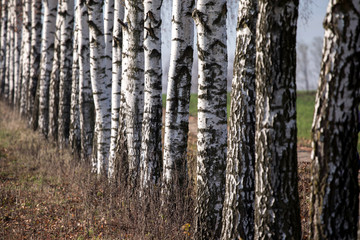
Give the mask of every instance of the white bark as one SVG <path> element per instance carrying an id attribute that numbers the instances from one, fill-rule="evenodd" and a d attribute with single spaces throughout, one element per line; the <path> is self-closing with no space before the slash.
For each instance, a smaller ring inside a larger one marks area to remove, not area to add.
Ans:
<path id="1" fill-rule="evenodd" d="M 191 85 L 193 59 L 194 27 L 193 21 L 191 15 L 194 5 L 194 0 L 178 0 L 173 1 L 171 49 L 170 64 L 167 93 L 164 144 L 163 171 L 163 185 L 165 197 L 170 197 L 178 184 L 182 187 L 185 181 L 187 173 L 186 166 L 187 147 L 188 137 L 189 106 Z"/>
<path id="2" fill-rule="evenodd" d="M 23 18 L 22 41 L 22 48 L 23 52 L 21 53 L 22 57 L 23 64 L 22 65 L 21 93 L 20 100 L 20 114 L 24 116 L 27 112 L 27 99 L 28 85 L 30 77 L 30 63 L 31 41 L 31 1 L 29 0 L 24 0 L 23 3 Z"/>
<path id="3" fill-rule="evenodd" d="M 144 106 L 143 92 L 144 88 L 144 76 L 143 33 L 143 5 L 141 0 L 125 0 L 125 7 L 124 24 L 123 33 L 122 74 L 121 97 L 121 110 L 124 114 L 124 118 L 126 126 L 126 136 L 128 156 L 128 172 L 129 183 L 133 188 L 136 184 L 138 175 L 140 158 L 141 136 L 141 128 Z"/>
<path id="4" fill-rule="evenodd" d="M 95 132 L 96 130 L 96 148 L 97 152 L 93 154 L 93 163 L 92 161 L 93 168 L 98 174 L 107 173 L 108 167 L 108 155 L 110 147 L 111 116 L 111 102 L 110 98 L 111 94 L 111 77 L 106 75 L 106 61 L 104 61 L 105 53 L 104 24 L 103 20 L 102 1 L 100 0 L 88 1 L 89 20 L 90 38 L 90 67 L 91 81 L 94 98 L 94 102 L 96 115 Z"/>
<path id="5" fill-rule="evenodd" d="M 234 67 L 234 77 L 232 81 L 231 100 L 229 123 L 229 134 L 226 177 L 226 188 L 223 213 L 223 226 L 221 239 L 225 240 L 230 239 L 254 239 L 254 215 L 255 181 L 254 171 L 255 163 L 255 70 L 256 48 L 256 34 L 257 4 L 255 1 L 247 0 L 241 0 L 239 6 L 236 47 Z"/>
<path id="6" fill-rule="evenodd" d="M 115 151 L 117 144 L 117 140 L 119 124 L 120 98 L 121 91 L 122 71 L 121 64 L 122 66 L 122 46 L 123 42 L 122 33 L 122 27 L 119 21 L 122 21 L 124 17 L 124 4 L 120 1 L 115 1 L 114 16 L 113 40 L 112 43 L 112 82 L 111 119 L 111 138 L 109 160 L 109 177 L 110 179 L 114 177 L 115 169 Z"/>
<path id="7" fill-rule="evenodd" d="M 88 15 L 87 6 L 84 1 L 77 1 L 77 6 L 78 6 L 76 15 L 79 26 L 79 47 L 79 105 L 81 140 L 81 159 L 85 161 L 89 159 L 92 153 L 93 134 L 94 118 L 94 107 L 90 76 L 90 72 L 89 45 L 89 36 Z"/>
<path id="8" fill-rule="evenodd" d="M 198 152 L 197 159 L 197 188 L 195 216 L 195 230 L 194 237 L 197 239 L 216 239 L 220 237 L 222 225 L 222 212 L 225 188 L 226 149 L 227 139 L 227 122 L 226 103 L 227 99 L 226 92 L 227 79 L 226 16 L 227 7 L 226 0 L 198 0 L 193 15 L 197 29 L 198 45 L 199 68 L 198 91 L 198 123 L 197 148 Z"/>
<path id="9" fill-rule="evenodd" d="M 47 137 L 48 133 L 49 121 L 49 94 L 50 78 L 52 67 L 53 60 L 54 56 L 54 50 L 55 28 L 57 9 L 58 0 L 49 0 L 43 2 L 44 12 L 43 27 L 43 31 L 41 47 L 41 61 L 39 79 L 40 88 L 39 91 L 39 118 L 38 122 L 40 130 L 43 135 Z"/>
<path id="10" fill-rule="evenodd" d="M 69 141 L 70 145 L 74 153 L 78 156 L 81 150 L 81 143 L 80 124 L 79 101 L 79 43 L 79 19 L 81 22 L 81 18 L 76 15 L 74 32 L 73 49 L 72 75 L 71 100 L 70 118 Z M 75 12 L 79 12 L 80 5 L 76 5 Z"/>
<path id="11" fill-rule="evenodd" d="M 15 46 L 14 48 L 15 26 L 15 20 L 16 16 L 15 15 L 16 1 L 14 0 L 10 0 L 9 11 L 10 17 L 10 21 L 7 23 L 9 24 L 8 31 L 9 35 L 8 39 L 9 43 L 9 59 L 7 73 L 7 89 L 5 97 L 6 97 L 9 103 L 12 103 L 13 99 L 14 81 L 14 54 Z"/>
<path id="12" fill-rule="evenodd" d="M 20 57 L 21 45 L 22 23 L 22 19 L 20 16 L 22 15 L 21 10 L 22 12 L 22 3 L 19 1 L 17 1 L 16 16 L 16 22 L 15 43 L 14 42 L 15 47 L 14 70 L 14 104 L 17 108 L 20 98 L 20 93 L 19 91 L 21 82 L 20 67 Z"/>
<path id="13" fill-rule="evenodd" d="M 33 113 L 35 102 L 36 93 L 37 89 L 38 79 L 40 68 L 40 61 L 41 55 L 40 51 L 41 43 L 41 33 L 42 29 L 41 16 L 41 0 L 32 0 L 31 3 L 31 41 L 30 64 L 30 76 L 28 88 L 27 105 L 27 111 L 29 115 L 29 121 L 32 126 L 33 120 Z M 38 121 L 35 118 L 34 121 Z"/>
<path id="14" fill-rule="evenodd" d="M 359 125 L 360 77 L 360 2 L 356 0 L 343 1 L 337 0 L 330 0 L 323 26 L 325 30 L 322 61 L 318 88 L 316 98 L 312 131 L 313 143 L 311 175 L 312 175 L 311 196 L 311 222 L 309 239 L 358 239 L 359 189 L 358 183 L 359 157 L 357 152 Z"/>
<path id="15" fill-rule="evenodd" d="M 114 0 L 104 0 L 105 4 L 104 11 L 104 31 L 105 51 L 105 55 L 104 59 L 106 68 L 106 76 L 111 79 L 112 73 L 112 45 L 113 35 L 114 15 Z"/>
<path id="16" fill-rule="evenodd" d="M 140 184 L 142 189 L 144 190 L 155 185 L 159 184 L 161 174 L 162 158 L 162 143 L 161 139 L 162 131 L 162 83 L 161 48 L 161 10 L 162 0 L 144 0 L 144 58 L 145 62 L 144 77 L 144 112 L 142 126 L 141 159 L 140 157 Z"/>
<path id="17" fill-rule="evenodd" d="M 61 31 L 61 27 L 63 23 L 63 19 L 61 16 L 63 13 L 62 7 L 63 3 L 63 0 L 58 0 L 58 13 L 56 19 L 56 29 L 54 43 L 54 52 L 50 77 L 49 98 L 49 124 L 48 135 L 57 141 L 58 139 L 58 119 L 59 97 L 59 92 L 60 70 L 60 51 Z"/>
<path id="18" fill-rule="evenodd" d="M 6 0 L 2 0 L 1 5 L 2 3 L 1 14 L 1 36 L 0 34 L 1 39 L 0 44 L 1 49 L 0 50 L 0 87 L 1 85 L 0 93 L 4 95 L 5 81 L 5 68 L 6 60 L 5 62 L 6 56 L 6 52 L 7 48 L 6 47 L 7 31 L 8 11 L 7 12 L 8 6 L 8 1 Z"/>
<path id="19" fill-rule="evenodd" d="M 62 5 L 62 13 L 60 16 L 63 18 L 60 33 L 60 57 L 59 90 L 58 131 L 58 141 L 61 146 L 67 146 L 69 139 L 70 117 L 71 86 L 72 74 L 72 65 L 73 43 L 74 14 L 74 0 L 63 0 Z"/>

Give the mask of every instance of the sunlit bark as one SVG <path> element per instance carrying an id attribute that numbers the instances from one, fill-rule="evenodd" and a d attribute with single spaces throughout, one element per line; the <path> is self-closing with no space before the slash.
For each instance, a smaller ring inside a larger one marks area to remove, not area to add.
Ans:
<path id="1" fill-rule="evenodd" d="M 219 239 L 222 227 L 222 213 L 225 189 L 225 179 L 227 140 L 227 116 L 226 105 L 227 97 L 226 92 L 227 78 L 226 15 L 227 9 L 226 0 L 198 0 L 193 15 L 197 29 L 198 53 L 199 60 L 198 65 L 198 109 L 197 160 L 197 186 L 195 216 L 195 230 L 194 235 L 195 239 Z"/>
<path id="2" fill-rule="evenodd" d="M 313 124 L 312 128 L 313 146 L 312 157 L 311 214 L 311 222 L 310 239 L 357 239 L 357 231 L 359 207 L 358 168 L 359 170 L 357 150 L 359 123 L 360 77 L 360 4 L 358 0 L 345 1 L 337 0 L 330 0 L 324 23 L 325 30 L 323 52 L 318 90 L 317 91 Z"/>
<path id="3" fill-rule="evenodd" d="M 229 125 L 229 135 L 227 159 L 226 182 L 226 189 L 223 214 L 223 226 L 221 239 L 254 239 L 254 210 L 255 188 L 255 176 L 254 172 L 255 162 L 255 77 L 256 40 L 257 2 L 249 0 L 241 0 L 239 6 L 237 29 L 237 39 L 234 66 L 234 76 L 232 81 L 231 98 Z"/>

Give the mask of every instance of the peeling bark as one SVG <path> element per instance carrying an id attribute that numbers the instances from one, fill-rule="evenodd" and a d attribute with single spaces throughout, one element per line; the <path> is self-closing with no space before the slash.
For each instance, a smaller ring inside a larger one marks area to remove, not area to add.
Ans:
<path id="1" fill-rule="evenodd" d="M 296 120 L 296 83 L 295 79 L 296 71 L 296 32 L 298 12 L 298 0 L 282 1 L 259 0 L 259 13 L 257 25 L 256 68 L 256 128 L 255 143 L 256 147 L 255 160 L 255 239 L 301 239 L 300 210 L 298 192 L 298 187 L 296 139 L 297 135 Z"/>
<path id="2" fill-rule="evenodd" d="M 234 76 L 232 82 L 231 100 L 229 124 L 229 136 L 227 158 L 226 181 L 226 189 L 223 214 L 223 226 L 221 239 L 254 239 L 254 210 L 255 188 L 255 175 L 254 171 L 255 163 L 255 124 L 256 120 L 255 111 L 255 83 L 256 37 L 257 3 L 250 0 L 240 0 L 237 25 L 237 39 L 234 66 Z"/>
<path id="3" fill-rule="evenodd" d="M 226 15 L 227 9 L 226 0 L 198 0 L 193 15 L 197 29 L 199 66 L 198 93 L 198 107 L 197 162 L 197 187 L 195 217 L 195 230 L 194 235 L 195 239 L 216 239 L 220 238 L 222 226 L 222 213 L 225 189 L 225 179 L 227 140 L 227 121 L 226 104 L 227 98 L 226 94 L 227 76 Z"/>
<path id="4" fill-rule="evenodd" d="M 312 159 L 312 168 L 311 211 L 311 222 L 310 239 L 357 239 L 357 228 L 359 207 L 358 170 L 358 160 L 357 151 L 359 114 L 358 116 L 360 80 L 360 2 L 356 0 L 348 1 L 330 0 L 324 23 L 325 33 L 320 78 L 316 98 L 315 110 L 312 131 L 313 144 Z"/>

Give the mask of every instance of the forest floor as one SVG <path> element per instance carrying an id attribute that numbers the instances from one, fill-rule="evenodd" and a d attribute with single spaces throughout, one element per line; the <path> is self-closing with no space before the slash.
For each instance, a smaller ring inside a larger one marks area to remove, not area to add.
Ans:
<path id="1" fill-rule="evenodd" d="M 192 231 L 192 221 L 193 203 L 191 199 L 182 205 L 182 210 L 172 214 L 172 220 L 159 214 L 159 209 L 155 207 L 149 213 L 149 218 L 145 220 L 139 217 L 140 208 L 137 201 L 123 195 L 117 195 L 117 189 L 109 185 L 106 180 L 98 178 L 90 173 L 89 168 L 75 160 L 68 149 L 59 149 L 55 144 L 29 129 L 24 121 L 20 119 L 18 114 L 11 110 L 4 102 L 0 101 L 0 239 L 190 239 Z M 310 175 L 309 149 L 299 147 L 299 161 L 298 165 L 299 179 L 299 190 L 303 239 L 307 239 L 309 231 Z M 196 117 L 191 117 L 189 144 L 190 148 L 195 147 Z M 194 169 L 194 156 L 190 156 L 191 162 L 189 167 Z M 151 202 L 159 202 L 155 197 Z"/>

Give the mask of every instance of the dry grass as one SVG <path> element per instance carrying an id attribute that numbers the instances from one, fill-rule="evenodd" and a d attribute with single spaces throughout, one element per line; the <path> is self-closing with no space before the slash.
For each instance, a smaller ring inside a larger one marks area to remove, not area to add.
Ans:
<path id="1" fill-rule="evenodd" d="M 137 194 L 130 194 L 119 186 L 110 185 L 107 180 L 91 174 L 88 165 L 73 158 L 69 150 L 59 150 L 55 144 L 44 139 L 38 134 L 28 129 L 23 121 L 2 102 L 0 102 L 0 214 L 0 239 L 141 239 L 189 239 L 188 231 L 184 231 L 184 225 L 192 222 L 192 215 L 190 211 L 193 207 L 191 198 L 187 195 L 179 205 L 179 211 L 168 213 L 160 213 L 159 191 L 148 199 L 145 212 Z"/>
<path id="2" fill-rule="evenodd" d="M 68 149 L 61 150 L 53 143 L 42 138 L 39 134 L 28 129 L 23 121 L 19 120 L 18 114 L 11 110 L 7 105 L 0 101 L 0 239 L 7 239 L 151 239 L 190 239 L 192 232 L 192 218 L 193 210 L 192 189 L 183 189 L 181 193 L 177 193 L 177 210 L 167 213 L 161 212 L 159 191 L 147 198 L 147 203 L 144 207 L 136 194 L 130 194 L 121 187 L 121 183 L 117 186 L 109 184 L 107 180 L 91 174 L 88 165 L 77 160 L 73 157 Z M 299 168 L 299 192 L 301 204 L 302 225 L 304 238 L 308 235 L 310 179 L 310 167 L 308 163 L 300 163 Z M 192 176 L 195 170 L 195 155 L 192 151 L 190 158 L 189 167 Z M 194 136 L 190 136 L 190 148 L 194 147 Z M 179 195 L 186 193 L 184 197 Z"/>

